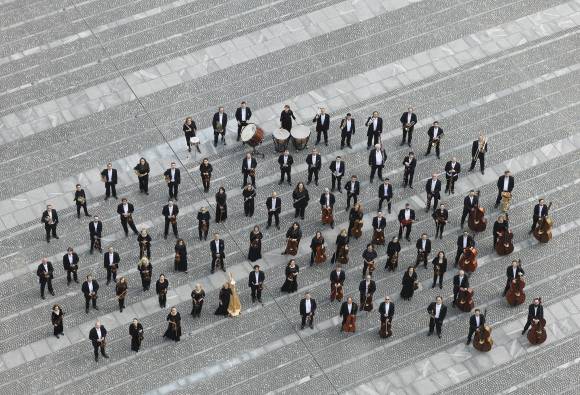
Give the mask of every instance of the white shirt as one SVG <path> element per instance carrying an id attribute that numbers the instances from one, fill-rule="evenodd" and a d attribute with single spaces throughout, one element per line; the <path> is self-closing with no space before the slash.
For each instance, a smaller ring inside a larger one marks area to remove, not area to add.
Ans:
<path id="1" fill-rule="evenodd" d="M 288 159 L 288 156 L 284 155 L 283 158 L 283 163 L 286 164 Z"/>
<path id="2" fill-rule="evenodd" d="M 109 256 L 109 265 L 111 266 L 113 264 L 114 258 L 114 253 L 110 253 L 108 254 Z"/>
<path id="3" fill-rule="evenodd" d="M 378 120 L 377 118 L 373 118 L 373 130 L 376 131 L 377 129 Z"/>
<path id="4" fill-rule="evenodd" d="M 407 114 L 407 123 L 410 123 L 411 121 L 412 114 L 413 113 L 409 112 Z"/>
<path id="5" fill-rule="evenodd" d="M 441 307 L 441 305 L 437 304 L 436 303 L 435 310 L 435 318 L 439 318 Z"/>
<path id="6" fill-rule="evenodd" d="M 247 164 L 247 168 L 250 169 L 251 169 L 251 158 L 247 158 L 246 160 Z"/>
<path id="7" fill-rule="evenodd" d="M 479 316 L 475 316 L 476 324 L 477 327 L 481 326 L 480 325 L 480 318 Z"/>
<path id="8" fill-rule="evenodd" d="M 426 244 L 426 240 L 422 240 L 422 250 L 425 250 Z"/>
<path id="9" fill-rule="evenodd" d="M 254 272 L 255 276 L 255 283 L 258 284 L 259 282 L 259 272 Z"/>
<path id="10" fill-rule="evenodd" d="M 459 285 L 461 288 L 462 281 L 464 277 L 462 276 L 460 276 L 459 279 Z"/>
<path id="11" fill-rule="evenodd" d="M 171 178 L 171 182 L 174 182 L 175 180 L 175 169 L 171 168 L 173 169 L 170 169 Z"/>
<path id="12" fill-rule="evenodd" d="M 107 178 L 108 176 L 108 181 L 112 181 L 112 169 L 108 169 L 107 174 L 108 172 Z"/>
<path id="13" fill-rule="evenodd" d="M 406 220 L 409 220 L 410 218 L 410 209 L 405 209 L 405 211 L 404 216 Z"/>
<path id="14" fill-rule="evenodd" d="M 70 254 L 68 254 L 69 263 L 72 264 L 73 262 L 73 257 L 72 253 Z"/>
<path id="15" fill-rule="evenodd" d="M 463 248 L 467 248 L 467 242 L 468 238 L 467 236 L 463 236 Z"/>
<path id="16" fill-rule="evenodd" d="M 168 205 L 168 208 L 169 216 L 172 216 L 173 207 L 172 205 Z"/>
<path id="17" fill-rule="evenodd" d="M 377 165 L 381 165 L 383 160 L 382 153 L 380 150 L 376 150 L 375 155 L 375 164 Z"/>
<path id="18" fill-rule="evenodd" d="M 390 301 L 389 303 L 385 303 L 385 315 L 388 315 L 389 308 L 390 306 Z"/>
<path id="19" fill-rule="evenodd" d="M 99 340 L 103 339 L 102 338 L 101 330 L 100 327 L 98 328 L 95 327 L 98 339 Z"/>
<path id="20" fill-rule="evenodd" d="M 538 307 L 536 306 L 534 306 L 534 315 L 537 315 L 537 311 Z"/>
<path id="21" fill-rule="evenodd" d="M 43 263 L 43 267 L 45 272 L 48 273 L 48 268 L 47 263 Z"/>
<path id="22" fill-rule="evenodd" d="M 128 203 L 124 203 L 123 206 L 123 210 L 126 215 L 128 212 Z"/>
<path id="23" fill-rule="evenodd" d="M 242 121 L 246 121 L 246 108 L 241 108 L 241 117 Z"/>
<path id="24" fill-rule="evenodd" d="M 438 136 L 438 132 L 439 128 L 438 127 L 434 127 L 433 137 L 434 139 Z"/>
<path id="25" fill-rule="evenodd" d="M 504 191 L 508 191 L 509 187 L 509 177 L 507 176 L 504 177 L 503 189 Z"/>
<path id="26" fill-rule="evenodd" d="M 352 304 L 347 304 L 348 312 L 350 314 L 351 314 L 352 308 Z"/>
<path id="27" fill-rule="evenodd" d="M 315 167 L 316 165 L 317 159 L 317 155 L 313 154 L 312 155 L 312 166 Z"/>
<path id="28" fill-rule="evenodd" d="M 346 123 L 346 130 L 350 132 L 351 128 L 351 120 L 348 120 L 347 118 Z"/>
<path id="29" fill-rule="evenodd" d="M 469 196 L 471 206 L 472 204 L 473 206 L 473 196 Z"/>
<path id="30" fill-rule="evenodd" d="M 271 202 L 272 200 L 272 205 L 271 210 L 274 210 L 276 207 L 276 200 L 278 200 L 274 197 L 272 197 Z"/>
<path id="31" fill-rule="evenodd" d="M 325 206 L 326 204 L 326 206 L 330 206 L 330 194 L 326 194 L 325 196 L 326 202 Z"/>
<path id="32" fill-rule="evenodd" d="M 323 124 L 325 119 L 325 114 L 320 114 L 320 123 Z"/>
<path id="33" fill-rule="evenodd" d="M 88 285 L 89 294 L 90 293 L 94 292 L 93 291 L 93 285 L 92 281 L 91 281 L 87 283 Z M 100 339 L 100 331 L 98 328 L 97 331 Z"/>
<path id="34" fill-rule="evenodd" d="M 386 196 L 388 191 L 388 184 L 383 184 L 384 191 L 384 195 Z"/>
<path id="35" fill-rule="evenodd" d="M 214 241 L 215 242 L 216 252 L 219 252 L 219 239 Z"/>
<path id="36" fill-rule="evenodd" d="M 513 274 L 513 278 L 515 279 L 517 271 L 517 268 L 512 268 Z"/>
<path id="37" fill-rule="evenodd" d="M 539 205 L 539 209 L 538 212 L 539 216 L 542 216 L 543 208 L 544 210 L 544 205 Z"/>
<path id="38" fill-rule="evenodd" d="M 365 288 L 365 292 L 368 293 L 368 291 L 370 283 L 369 281 L 366 281 Z"/>
<path id="39" fill-rule="evenodd" d="M 436 187 L 437 180 L 433 180 L 432 178 L 431 183 L 431 191 L 434 192 Z"/>
<path id="40" fill-rule="evenodd" d="M 50 210 L 47 210 L 48 216 L 51 220 L 52 218 L 52 209 L 48 209 Z"/>
<path id="41" fill-rule="evenodd" d="M 311 311 L 311 301 L 310 299 L 306 299 L 305 302 L 305 310 L 306 314 L 309 314 Z"/>
<path id="42" fill-rule="evenodd" d="M 222 125 L 223 113 L 218 113 L 219 121 L 220 125 L 221 123 Z"/>
<path id="43" fill-rule="evenodd" d="M 335 165 L 336 169 L 335 170 L 336 173 L 339 173 L 340 171 L 340 166 L 341 162 L 337 161 Z"/>

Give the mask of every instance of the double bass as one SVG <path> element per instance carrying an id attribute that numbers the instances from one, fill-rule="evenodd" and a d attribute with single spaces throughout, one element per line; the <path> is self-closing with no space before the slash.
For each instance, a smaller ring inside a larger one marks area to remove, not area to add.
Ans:
<path id="1" fill-rule="evenodd" d="M 501 232 L 496 244 L 495 249 L 498 255 L 502 256 L 511 254 L 514 250 L 513 239 L 513 233 L 508 229 L 504 230 L 506 231 Z"/>
<path id="2" fill-rule="evenodd" d="M 333 217 L 333 209 L 329 207 L 323 207 L 321 213 L 321 222 L 324 224 L 331 224 L 334 222 Z"/>
<path id="3" fill-rule="evenodd" d="M 547 333 L 545 329 L 546 322 L 544 318 L 538 320 L 533 320 L 531 326 L 530 330 L 528 332 L 527 337 L 530 344 L 535 345 L 541 344 L 546 341 L 547 337 Z"/>
<path id="4" fill-rule="evenodd" d="M 534 237 L 541 243 L 545 243 L 549 242 L 552 238 L 552 231 L 553 221 L 549 214 L 538 219 L 538 223 L 536 227 L 533 231 Z M 551 207 L 552 203 L 550 202 L 547 208 L 548 212 Z"/>
<path id="5" fill-rule="evenodd" d="M 342 327 L 343 332 L 350 332 L 354 333 L 356 329 L 356 316 L 353 314 L 349 314 L 346 319 L 345 323 Z"/>
<path id="6" fill-rule="evenodd" d="M 473 346 L 477 351 L 486 352 L 490 351 L 493 345 L 493 339 L 491 338 L 491 334 L 492 328 L 488 325 L 484 325 L 477 329 L 474 335 Z M 483 315 L 486 319 L 486 310 Z"/>
<path id="7" fill-rule="evenodd" d="M 486 230 L 487 224 L 487 220 L 485 217 L 485 208 L 481 207 L 477 205 L 469 212 L 468 221 L 468 227 L 474 232 L 482 232 Z M 479 196 L 479 190 L 476 194 L 476 196 Z"/>
<path id="8" fill-rule="evenodd" d="M 462 256 L 461 256 L 458 264 L 461 269 L 468 273 L 474 273 L 478 266 L 478 263 L 476 258 L 478 254 L 478 250 L 474 247 L 468 247 L 464 248 Z"/>
<path id="9" fill-rule="evenodd" d="M 320 245 L 316 247 L 316 251 L 314 259 L 315 263 L 320 264 L 320 263 L 324 263 L 327 259 L 326 251 L 326 247 L 324 245 Z"/>
<path id="10" fill-rule="evenodd" d="M 520 305 L 524 303 L 526 296 L 524 290 L 525 285 L 525 281 L 522 276 L 518 276 L 513 280 L 507 293 L 506 294 L 506 300 L 510 306 L 515 306 Z"/>
<path id="11" fill-rule="evenodd" d="M 379 336 L 382 338 L 387 338 L 391 336 L 392 336 L 392 325 L 391 320 L 387 318 L 384 322 L 381 322 L 381 324 L 379 332 Z"/>
<path id="12" fill-rule="evenodd" d="M 457 298 L 456 305 L 460 310 L 464 312 L 468 312 L 472 310 L 474 306 L 473 297 L 474 292 L 472 288 L 467 288 L 467 289 L 459 291 Z"/>

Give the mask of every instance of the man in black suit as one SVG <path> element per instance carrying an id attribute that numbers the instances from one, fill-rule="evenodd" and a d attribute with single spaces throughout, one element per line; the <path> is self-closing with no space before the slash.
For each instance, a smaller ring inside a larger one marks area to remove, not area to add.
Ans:
<path id="1" fill-rule="evenodd" d="M 345 162 L 341 160 L 341 156 L 337 156 L 335 160 L 331 162 L 329 168 L 331 172 L 331 191 L 334 191 L 338 186 L 338 193 L 342 193 L 341 185 L 342 179 L 345 173 Z"/>
<path id="2" fill-rule="evenodd" d="M 176 168 L 176 163 L 171 161 L 170 168 L 165 171 L 164 174 L 168 187 L 169 195 L 169 199 L 175 199 L 175 201 L 178 201 L 178 189 L 180 182 L 180 170 Z"/>
<path id="3" fill-rule="evenodd" d="M 549 211 L 549 209 L 545 204 L 545 200 L 543 199 L 539 199 L 539 203 L 534 206 L 533 215 L 533 219 L 532 226 L 529 233 L 532 233 L 535 229 L 537 225 L 539 219 L 547 216 Z"/>
<path id="4" fill-rule="evenodd" d="M 280 172 L 281 176 L 278 184 L 281 185 L 284 181 L 284 176 L 286 175 L 288 185 L 291 185 L 291 168 L 293 164 L 293 157 L 290 155 L 288 150 L 285 150 L 283 154 L 278 157 L 278 161 L 280 168 Z"/>
<path id="5" fill-rule="evenodd" d="M 502 192 L 507 192 L 511 193 L 514 187 L 514 178 L 509 170 L 506 170 L 503 175 L 498 178 L 497 186 L 498 192 L 494 208 L 496 208 L 499 206 L 502 196 L 501 197 Z"/>
<path id="6" fill-rule="evenodd" d="M 402 126 L 402 140 L 400 144 L 401 146 L 405 144 L 407 138 L 407 145 L 411 147 L 412 136 L 415 124 L 417 123 L 417 115 L 413 112 L 413 108 L 409 107 L 407 112 L 403 113 L 400 119 Z M 408 140 L 407 137 L 408 135 Z"/>
<path id="7" fill-rule="evenodd" d="M 485 154 L 488 150 L 487 137 L 486 139 L 481 133 L 478 140 L 473 141 L 472 146 L 471 154 L 472 158 L 471 165 L 469 171 L 472 171 L 475 167 L 478 158 L 480 162 L 480 169 L 482 176 L 484 173 Z"/>
<path id="8" fill-rule="evenodd" d="M 386 199 L 387 205 L 388 213 L 391 214 L 391 201 L 393 196 L 393 192 L 392 185 L 390 182 L 389 178 L 385 178 L 383 184 L 379 186 L 378 195 L 379 198 L 378 211 L 381 211 L 383 203 Z"/>
<path id="9" fill-rule="evenodd" d="M 132 203 L 128 203 L 127 198 L 122 198 L 121 203 L 117 208 L 117 212 L 120 216 L 120 221 L 126 237 L 128 237 L 128 226 L 130 226 L 135 235 L 139 235 L 133 219 L 132 215 L 134 211 L 134 207 Z"/>
<path id="10" fill-rule="evenodd" d="M 417 255 L 416 261 L 414 266 L 416 270 L 422 260 L 425 269 L 427 269 L 429 255 L 431 251 L 431 242 L 428 237 L 427 233 L 423 233 L 416 243 Z"/>
<path id="11" fill-rule="evenodd" d="M 112 194 L 113 198 L 117 199 L 116 189 L 117 179 L 117 170 L 112 167 L 112 163 L 108 162 L 106 169 L 101 171 L 101 180 L 105 183 L 105 187 L 106 191 L 104 200 L 107 200 Z"/>
<path id="12" fill-rule="evenodd" d="M 457 266 L 460 258 L 463 253 L 464 249 L 467 248 L 475 246 L 475 242 L 472 236 L 470 235 L 469 235 L 468 231 L 464 231 L 462 236 L 461 234 L 457 239 L 457 248 L 454 266 Z"/>
<path id="13" fill-rule="evenodd" d="M 257 160 L 252 157 L 251 153 L 246 153 L 246 155 L 242 162 L 241 170 L 243 175 L 242 190 L 248 183 L 248 177 L 250 177 L 252 186 L 255 188 L 256 169 L 257 165 Z"/>
<path id="14" fill-rule="evenodd" d="M 164 234 L 164 238 L 167 239 L 169 227 L 170 222 L 172 227 L 175 238 L 178 238 L 177 217 L 179 213 L 179 209 L 177 205 L 171 200 L 169 200 L 167 205 L 164 205 L 162 209 L 162 214 L 165 218 Z"/>
<path id="15" fill-rule="evenodd" d="M 103 254 L 104 262 L 103 266 L 106 270 L 107 274 L 106 276 L 107 280 L 106 285 L 109 285 L 112 277 L 114 283 L 116 281 L 116 277 L 120 262 L 120 255 L 116 252 L 114 250 L 112 246 L 109 246 L 107 252 Z"/>
<path id="16" fill-rule="evenodd" d="M 237 141 L 240 141 L 241 136 L 241 132 L 244 126 L 246 126 L 252 115 L 252 112 L 245 101 L 242 101 L 239 108 L 237 108 L 235 113 L 235 117 L 237 121 Z"/>
<path id="17" fill-rule="evenodd" d="M 55 239 L 59 239 L 56 232 L 57 225 L 59 221 L 57 212 L 51 204 L 47 204 L 47 209 L 42 213 L 41 222 L 44 223 L 46 235 L 46 240 L 49 244 L 51 237 L 51 233 Z"/>
<path id="18" fill-rule="evenodd" d="M 437 333 L 438 337 L 441 338 L 441 333 L 442 325 L 446 315 L 447 307 L 443 305 L 441 296 L 437 296 L 436 301 L 429 304 L 427 311 L 430 316 L 429 327 L 429 331 L 427 336 L 431 336 L 435 328 Z"/>
<path id="19" fill-rule="evenodd" d="M 224 107 L 219 107 L 217 112 L 213 114 L 212 124 L 214 132 L 214 147 L 217 147 L 218 139 L 221 134 L 222 145 L 226 145 L 225 138 L 227 124 L 228 116 L 224 111 Z"/>
<path id="20" fill-rule="evenodd" d="M 354 301 L 353 303 L 352 297 L 349 296 L 346 301 L 342 303 L 339 314 L 342 318 L 341 331 L 343 331 L 343 328 L 349 315 L 353 315 L 356 316 L 358 312 L 358 306 Z"/>
<path id="21" fill-rule="evenodd" d="M 261 295 L 262 295 L 263 284 L 265 280 L 265 273 L 261 270 L 259 265 L 254 265 L 253 270 L 249 275 L 248 285 L 251 289 L 252 304 L 253 302 L 254 304 L 257 298 L 259 303 L 262 303 Z"/>
<path id="22" fill-rule="evenodd" d="M 481 315 L 480 310 L 481 309 L 476 309 L 475 308 L 474 313 L 470 318 L 469 323 L 469 330 L 466 345 L 469 345 L 475 332 L 479 329 L 483 329 L 485 324 L 485 316 Z"/>
<path id="23" fill-rule="evenodd" d="M 49 293 L 53 296 L 55 295 L 52 285 L 52 280 L 54 277 L 54 270 L 51 262 L 45 257 L 43 257 L 38 267 L 36 273 L 39 279 L 40 287 L 41 298 L 45 300 L 44 291 L 45 293 L 45 288 L 48 284 L 48 289 Z"/>
<path id="24" fill-rule="evenodd" d="M 457 161 L 456 157 L 453 157 L 452 160 L 447 162 L 445 166 L 446 180 L 446 187 L 445 192 L 449 193 L 454 194 L 454 190 L 455 184 L 458 180 L 459 174 L 461 171 L 461 165 Z"/>
<path id="25" fill-rule="evenodd" d="M 74 197 L 73 201 L 75 202 L 76 206 L 77 214 L 77 218 L 80 218 L 80 212 L 81 208 L 83 208 L 85 216 L 91 216 L 88 212 L 87 205 L 87 201 L 85 191 L 82 189 L 80 184 L 76 184 L 75 196 Z"/>
<path id="26" fill-rule="evenodd" d="M 380 320 L 382 324 L 388 320 L 392 323 L 392 320 L 394 316 L 395 308 L 394 303 L 392 303 L 389 296 L 387 295 L 384 300 L 379 306 L 378 310 L 380 315 Z"/>
<path id="27" fill-rule="evenodd" d="M 428 157 L 434 144 L 437 159 L 440 159 L 440 144 L 441 138 L 444 134 L 437 121 L 436 120 L 428 130 L 427 135 L 428 133 L 429 140 L 427 150 L 425 155 Z"/>
<path id="28" fill-rule="evenodd" d="M 459 269 L 458 274 L 456 274 L 453 278 L 453 307 L 457 306 L 456 305 L 456 302 L 459 291 L 465 291 L 468 287 L 469 289 L 469 280 L 464 271 Z"/>
<path id="29" fill-rule="evenodd" d="M 403 160 L 404 169 L 403 184 L 403 188 L 409 187 L 409 188 L 413 189 L 413 182 L 414 174 L 417 162 L 414 152 L 411 151 Z"/>
<path id="30" fill-rule="evenodd" d="M 415 211 L 410 208 L 410 204 L 406 202 L 405 208 L 400 210 L 398 214 L 398 220 L 400 223 L 398 238 L 402 239 L 403 229 L 406 228 L 405 239 L 410 242 L 410 235 L 412 228 L 412 224 L 415 220 Z"/>
<path id="31" fill-rule="evenodd" d="M 461 228 L 465 227 L 464 226 L 464 223 L 470 212 L 476 208 L 479 204 L 479 197 L 474 190 L 470 190 L 468 195 L 464 199 L 463 206 L 463 210 L 461 220 Z"/>
<path id="32" fill-rule="evenodd" d="M 427 196 L 427 202 L 425 212 L 428 212 L 431 206 L 431 200 L 433 200 L 433 212 L 437 208 L 438 202 L 440 198 L 441 182 L 438 178 L 438 175 L 434 172 L 431 179 L 427 180 L 426 184 L 425 189 Z"/>
<path id="33" fill-rule="evenodd" d="M 382 171 L 385 165 L 387 157 L 385 150 L 381 146 L 380 144 L 375 144 L 375 148 L 370 152 L 368 162 L 371 167 L 370 179 L 370 183 L 373 183 L 375 172 L 377 172 L 380 179 L 383 180 Z"/>
<path id="34" fill-rule="evenodd" d="M 331 213 L 333 213 L 333 209 L 335 202 L 335 198 L 334 194 L 331 193 L 327 187 L 324 192 L 321 196 L 319 201 L 321 206 L 321 211 L 325 208 L 329 208 L 331 209 Z M 334 227 L 334 218 L 330 225 L 331 225 L 332 230 Z"/>
<path id="35" fill-rule="evenodd" d="M 85 311 L 88 315 L 90 301 L 92 301 L 92 306 L 94 310 L 99 310 L 96 303 L 99 286 L 98 282 L 95 280 L 93 280 L 91 275 L 87 275 L 85 280 L 82 285 L 81 289 L 84 295 L 85 301 Z"/>
<path id="36" fill-rule="evenodd" d="M 308 318 L 310 328 L 313 329 L 313 322 L 316 309 L 316 303 L 315 299 L 311 298 L 311 294 L 307 291 L 304 298 L 300 302 L 299 312 L 302 318 L 301 323 L 301 329 L 304 329 L 307 320 Z"/>
<path id="37" fill-rule="evenodd" d="M 527 321 L 522 331 L 522 335 L 524 335 L 531 325 L 533 321 L 541 321 L 543 318 L 543 307 L 541 304 L 541 298 L 534 298 L 533 303 L 529 305 L 528 312 L 528 316 Z"/>
<path id="38" fill-rule="evenodd" d="M 101 353 L 104 358 L 108 359 L 110 357 L 106 353 L 105 349 L 106 347 L 106 340 L 107 331 L 105 327 L 97 320 L 95 326 L 90 330 L 89 335 L 89 339 L 91 340 L 94 350 L 94 354 L 95 362 L 98 362 L 99 352 L 99 348 Z"/>
<path id="39" fill-rule="evenodd" d="M 219 233 L 214 233 L 214 239 L 210 243 L 210 249 L 212 256 L 211 269 L 211 273 L 214 273 L 216 265 L 216 262 L 219 257 L 221 269 L 225 273 L 225 248 L 224 241 L 219 237 Z"/>
<path id="40" fill-rule="evenodd" d="M 357 203 L 358 196 L 360 192 L 360 183 L 357 178 L 357 176 L 353 175 L 349 181 L 345 184 L 344 188 L 347 193 L 347 204 L 345 210 L 347 212 L 350 207 L 351 199 L 353 199 L 353 204 Z"/>
<path id="41" fill-rule="evenodd" d="M 336 299 L 340 301 L 343 298 L 337 299 L 336 294 L 339 288 L 342 288 L 345 281 L 346 277 L 345 271 L 343 271 L 341 265 L 337 265 L 335 269 L 331 271 L 330 276 L 330 282 L 331 292 L 330 301 L 332 302 Z"/>
<path id="42" fill-rule="evenodd" d="M 520 261 L 516 260 L 512 260 L 511 265 L 506 268 L 506 274 L 507 278 L 506 285 L 503 292 L 503 296 L 505 296 L 509 290 L 513 281 L 514 283 L 518 277 L 519 278 L 525 274 L 520 262 Z"/>
<path id="43" fill-rule="evenodd" d="M 89 224 L 90 246 L 90 254 L 93 254 L 94 247 L 98 247 L 100 253 L 102 251 L 102 247 L 101 243 L 102 235 L 102 230 L 103 226 L 101 221 L 100 221 L 98 216 L 94 216 L 92 221 Z"/>
<path id="44" fill-rule="evenodd" d="M 63 267 L 67 274 L 67 287 L 71 282 L 71 276 L 76 283 L 78 283 L 78 277 L 77 273 L 79 260 L 78 254 L 74 251 L 72 247 L 67 247 L 67 253 L 63 255 Z"/>
<path id="45" fill-rule="evenodd" d="M 330 118 L 328 114 L 326 114 L 326 109 L 323 107 L 321 107 L 313 119 L 313 123 L 316 123 L 316 127 L 317 137 L 315 145 L 318 145 L 321 139 L 321 132 L 324 136 L 325 145 L 328 146 L 328 132 L 330 125 Z"/>
<path id="46" fill-rule="evenodd" d="M 371 117 L 368 118 L 365 124 L 368 127 L 367 132 L 367 150 L 369 150 L 373 144 L 374 145 L 379 144 L 381 137 L 383 126 L 383 121 L 378 112 L 374 111 Z"/>
<path id="47" fill-rule="evenodd" d="M 268 213 L 268 219 L 267 228 L 271 227 L 272 217 L 274 217 L 275 221 L 275 225 L 278 230 L 280 229 L 279 224 L 279 215 L 281 211 L 281 199 L 277 196 L 277 192 L 273 191 L 270 198 L 269 196 L 266 200 L 266 204 Z"/>
<path id="48" fill-rule="evenodd" d="M 340 128 L 341 130 L 341 149 L 343 149 L 345 145 L 345 139 L 346 141 L 346 145 L 350 148 L 352 148 L 351 143 L 351 138 L 355 133 L 355 121 L 350 113 L 347 113 L 345 118 L 341 122 Z"/>
<path id="49" fill-rule="evenodd" d="M 382 234 L 383 242 L 382 244 L 384 244 L 384 231 L 386 227 L 386 220 L 383 215 L 383 214 L 380 210 L 377 214 L 377 216 L 373 217 L 372 222 L 373 232 L 373 244 L 376 244 L 375 238 L 375 234 Z"/>
<path id="50" fill-rule="evenodd" d="M 448 211 L 443 203 L 441 203 L 439 208 L 432 214 L 432 216 L 435 222 L 436 230 L 435 239 L 438 235 L 441 240 L 442 236 L 445 226 L 448 221 Z"/>
<path id="51" fill-rule="evenodd" d="M 367 274 L 365 279 L 363 280 L 359 283 L 360 305 L 364 307 L 367 296 L 369 296 L 372 298 L 373 295 L 376 291 L 376 284 L 374 280 L 372 280 L 371 274 Z"/>
<path id="52" fill-rule="evenodd" d="M 319 171 L 321 167 L 321 157 L 318 153 L 317 148 L 313 148 L 311 153 L 307 155 L 306 160 L 308 167 L 308 176 L 307 185 L 311 184 L 312 177 L 314 174 L 315 185 L 318 185 L 318 177 Z"/>

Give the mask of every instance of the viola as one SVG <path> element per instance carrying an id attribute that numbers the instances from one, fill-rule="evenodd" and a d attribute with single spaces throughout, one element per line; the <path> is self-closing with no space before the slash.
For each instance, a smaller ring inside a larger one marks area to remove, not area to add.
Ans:
<path id="1" fill-rule="evenodd" d="M 534 237 L 541 243 L 545 243 L 549 242 L 552 238 L 552 231 L 553 221 L 551 217 L 547 216 L 544 216 L 538 220 L 537 226 L 533 232 Z M 551 207 L 552 203 L 550 202 L 547 208 L 549 210 Z"/>
<path id="2" fill-rule="evenodd" d="M 532 345 L 536 345 L 541 344 L 546 341 L 547 337 L 547 333 L 545 329 L 546 321 L 542 318 L 536 322 L 532 321 L 531 327 L 527 335 L 528 340 Z"/>
<path id="3" fill-rule="evenodd" d="M 361 219 L 356 219 L 354 222 L 353 227 L 351 231 L 352 236 L 356 238 L 356 239 L 360 238 L 362 234 L 363 220 Z"/>
<path id="4" fill-rule="evenodd" d="M 506 299 L 509 305 L 514 306 L 520 305 L 524 303 L 526 296 L 524 290 L 525 285 L 525 281 L 522 276 L 518 276 L 517 278 L 513 280 L 507 293 L 506 294 Z"/>
<path id="5" fill-rule="evenodd" d="M 482 352 L 486 352 L 490 351 L 493 345 L 493 340 L 491 337 L 491 332 L 492 330 L 490 326 L 486 325 L 482 327 L 477 329 L 474 335 L 473 345 L 475 349 Z"/>
<path id="6" fill-rule="evenodd" d="M 356 329 L 356 316 L 350 313 L 347 317 L 345 322 L 343 326 L 342 325 L 342 330 L 345 332 L 352 332 L 354 333 Z"/>
<path id="7" fill-rule="evenodd" d="M 327 259 L 326 251 L 326 247 L 324 245 L 320 245 L 316 247 L 316 251 L 314 259 L 315 263 L 320 264 L 320 263 L 324 263 Z"/>
<path id="8" fill-rule="evenodd" d="M 379 336 L 382 338 L 387 338 L 391 336 L 392 336 L 392 326 L 391 322 L 388 318 L 385 322 L 381 322 L 381 326 L 379 332 Z"/>
<path id="9" fill-rule="evenodd" d="M 470 212 L 468 218 L 468 226 L 472 231 L 477 232 L 481 232 L 485 231 L 487 224 L 487 220 L 485 217 L 485 208 L 477 206 L 472 210 Z"/>
<path id="10" fill-rule="evenodd" d="M 349 249 L 348 245 L 341 245 L 338 250 L 337 255 L 337 261 L 343 265 L 348 263 L 349 259 L 348 257 Z"/>
<path id="11" fill-rule="evenodd" d="M 363 306 L 363 310 L 369 312 L 373 310 L 373 296 L 372 294 L 368 294 L 365 299 Z"/>
<path id="12" fill-rule="evenodd" d="M 376 230 L 375 228 L 373 235 L 372 244 L 377 245 L 384 245 L 385 240 L 384 231 L 383 229 L 379 230 Z"/>
<path id="13" fill-rule="evenodd" d="M 464 312 L 468 312 L 472 310 L 474 306 L 473 297 L 474 292 L 472 288 L 467 288 L 467 289 L 459 291 L 457 298 L 456 305 L 460 310 Z"/>
<path id="14" fill-rule="evenodd" d="M 501 232 L 500 236 L 499 236 L 496 244 L 495 249 L 498 255 L 502 256 L 504 255 L 508 255 L 512 253 L 514 249 L 513 240 L 513 234 L 510 229 L 505 231 Z"/>
<path id="15" fill-rule="evenodd" d="M 477 268 L 478 264 L 476 258 L 478 254 L 478 250 L 474 247 L 468 247 L 463 250 L 463 253 L 460 259 L 458 264 L 460 268 L 466 272 L 471 273 L 475 272 Z"/>
<path id="16" fill-rule="evenodd" d="M 331 224 L 334 222 L 333 217 L 333 212 L 332 208 L 328 207 L 329 208 L 322 208 L 321 219 L 322 223 L 325 224 Z"/>
<path id="17" fill-rule="evenodd" d="M 285 248 L 284 254 L 286 254 L 294 256 L 297 254 L 298 249 L 298 245 L 299 243 L 297 239 L 288 238 L 287 243 L 286 250 Z"/>

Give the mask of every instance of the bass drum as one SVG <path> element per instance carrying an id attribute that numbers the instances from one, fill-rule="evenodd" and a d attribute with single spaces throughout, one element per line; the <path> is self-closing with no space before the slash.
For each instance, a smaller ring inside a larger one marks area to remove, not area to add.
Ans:
<path id="1" fill-rule="evenodd" d="M 245 143 L 252 147 L 258 146 L 263 142 L 264 136 L 264 131 L 253 123 L 245 126 L 244 127 L 241 132 L 241 140 Z"/>
<path id="2" fill-rule="evenodd" d="M 311 132 L 309 128 L 303 125 L 298 125 L 293 127 L 291 131 L 291 135 L 293 140 L 295 149 L 298 150 L 302 150 L 306 148 L 310 137 Z"/>
<path id="3" fill-rule="evenodd" d="M 277 129 L 272 133 L 272 137 L 274 142 L 274 147 L 276 152 L 283 152 L 287 149 L 290 136 L 290 132 L 284 129 Z"/>

